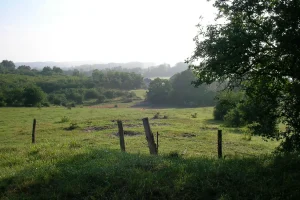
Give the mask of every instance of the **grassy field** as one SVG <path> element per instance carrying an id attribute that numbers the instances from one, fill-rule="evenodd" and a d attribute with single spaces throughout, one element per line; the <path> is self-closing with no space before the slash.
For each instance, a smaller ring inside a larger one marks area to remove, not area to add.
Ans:
<path id="1" fill-rule="evenodd" d="M 292 159 L 272 157 L 271 153 L 279 142 L 265 142 L 260 137 L 254 136 L 250 137 L 244 129 L 234 129 L 226 128 L 219 122 L 212 120 L 212 108 L 168 109 L 131 108 L 129 104 L 124 104 L 117 108 L 80 107 L 68 109 L 62 107 L 36 108 L 0 108 L 0 193 L 1 199 L 158 199 L 261 199 L 282 198 L 289 192 L 290 197 L 298 197 L 299 189 L 294 190 L 298 182 L 294 180 L 300 177 L 297 170 L 290 174 L 288 170 L 293 170 L 300 163 L 298 157 Z M 159 131 L 159 156 L 150 156 L 141 119 L 148 116 L 153 133 Z M 115 120 L 123 120 L 124 130 L 133 134 L 125 137 L 126 153 L 120 153 L 119 139 L 116 135 L 117 131 L 117 125 Z M 225 159 L 217 160 L 217 129 L 223 129 L 223 152 Z M 32 121 L 37 118 L 36 144 L 31 144 L 31 137 Z M 160 112 L 160 119 L 152 119 L 156 112 Z M 271 175 L 275 173 L 279 175 L 279 180 Z M 190 117 L 194 113 L 198 113 L 197 118 Z M 287 168 L 285 163 L 292 163 Z M 168 119 L 161 119 L 166 115 Z M 270 186 L 275 187 L 270 191 Z"/>

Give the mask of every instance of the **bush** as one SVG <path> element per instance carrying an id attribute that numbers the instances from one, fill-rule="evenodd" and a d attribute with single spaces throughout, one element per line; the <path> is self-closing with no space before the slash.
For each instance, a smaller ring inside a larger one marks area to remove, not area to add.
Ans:
<path id="1" fill-rule="evenodd" d="M 69 99 L 77 103 L 78 104 L 82 104 L 83 102 L 83 95 L 78 93 L 73 93 L 71 98 Z"/>
<path id="2" fill-rule="evenodd" d="M 42 105 L 44 107 L 50 107 L 50 103 L 48 102 L 43 102 Z"/>
<path id="3" fill-rule="evenodd" d="M 73 130 L 79 128 L 78 124 L 74 122 L 73 122 L 71 124 L 70 122 L 70 126 L 66 129 L 70 130 Z"/>
<path id="4" fill-rule="evenodd" d="M 153 119 L 159 119 L 160 113 L 158 112 L 154 115 Z"/>
<path id="5" fill-rule="evenodd" d="M 245 120 L 244 122 L 243 116 L 240 109 L 238 108 L 240 107 L 236 107 L 236 108 L 229 110 L 227 114 L 224 117 L 224 122 L 226 126 L 233 127 L 239 127 L 245 125 Z"/>
<path id="6" fill-rule="evenodd" d="M 71 121 L 70 120 L 70 118 L 66 116 L 64 116 L 62 117 L 60 122 L 63 123 Z"/>
<path id="7" fill-rule="evenodd" d="M 91 99 L 97 99 L 99 96 L 99 94 L 97 90 L 93 89 L 89 89 L 85 91 L 84 97 L 86 100 Z"/>
<path id="8" fill-rule="evenodd" d="M 191 114 L 192 119 L 193 118 L 197 118 L 197 113 L 193 113 L 195 114 Z"/>
<path id="9" fill-rule="evenodd" d="M 35 106 L 43 101 L 45 97 L 45 93 L 39 87 L 35 85 L 28 85 L 30 86 L 26 86 L 23 93 L 24 103 L 24 105 L 28 105 Z"/>
<path id="10" fill-rule="evenodd" d="M 65 95 L 66 94 L 51 94 L 49 95 L 48 96 L 48 101 L 53 104 L 56 105 L 64 105 L 64 107 L 67 103 L 67 99 Z"/>
<path id="11" fill-rule="evenodd" d="M 97 101 L 98 103 L 102 103 L 105 102 L 106 98 L 105 96 L 101 94 L 101 95 L 98 96 Z"/>
<path id="12" fill-rule="evenodd" d="M 109 90 L 105 92 L 104 91 L 104 95 L 107 99 L 111 99 L 115 98 L 115 92 L 113 90 Z"/>
<path id="13" fill-rule="evenodd" d="M 135 92 L 128 92 L 126 95 L 127 98 L 132 98 L 130 99 L 135 98 L 137 97 Z"/>
<path id="14" fill-rule="evenodd" d="M 214 113 L 213 113 L 215 121 L 216 120 L 224 120 L 225 115 L 232 109 L 236 107 L 236 106 L 242 99 L 244 95 L 242 92 L 237 92 L 229 91 L 231 92 L 226 91 L 218 94 L 216 98 L 217 99 L 217 103 L 214 109 Z"/>

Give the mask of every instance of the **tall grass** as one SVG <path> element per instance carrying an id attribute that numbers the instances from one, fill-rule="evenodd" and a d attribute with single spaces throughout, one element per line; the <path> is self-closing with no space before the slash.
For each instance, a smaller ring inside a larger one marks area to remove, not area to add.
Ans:
<path id="1" fill-rule="evenodd" d="M 2 167 L 10 168 L 14 166 L 18 170 L 13 170 L 1 177 L 0 186 L 0 194 L 3 199 L 297 199 L 300 195 L 299 185 L 300 181 L 300 160 L 298 156 L 294 155 L 286 157 L 264 156 L 249 158 L 235 158 L 219 160 L 205 157 L 185 159 L 180 157 L 156 156 L 148 156 L 140 154 L 130 154 L 104 149 L 91 149 L 78 153 L 64 154 L 62 152 L 73 151 L 79 148 L 75 142 L 67 146 L 59 147 L 61 152 L 45 152 L 42 146 L 29 148 L 23 153 L 28 157 L 20 161 L 12 159 L 1 163 Z M 21 165 L 25 165 L 22 169 L 17 168 Z"/>

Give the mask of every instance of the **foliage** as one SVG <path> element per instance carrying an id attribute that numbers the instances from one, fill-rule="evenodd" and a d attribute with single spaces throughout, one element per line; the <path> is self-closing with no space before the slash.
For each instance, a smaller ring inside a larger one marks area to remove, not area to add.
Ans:
<path id="1" fill-rule="evenodd" d="M 78 128 L 79 128 L 79 126 L 76 122 L 73 122 L 69 124 L 71 125 L 65 129 L 69 130 L 74 130 Z"/>
<path id="2" fill-rule="evenodd" d="M 225 126 L 226 125 L 230 127 L 240 127 L 244 125 L 245 125 L 244 117 L 240 109 L 239 110 L 239 106 L 238 106 L 234 108 L 229 110 L 224 117 Z"/>
<path id="3" fill-rule="evenodd" d="M 84 98 L 84 99 L 88 100 L 89 99 L 97 99 L 99 96 L 99 92 L 95 89 L 88 89 L 85 91 Z"/>
<path id="4" fill-rule="evenodd" d="M 157 112 L 153 117 L 153 119 L 159 119 L 160 113 L 161 112 Z"/>
<path id="5" fill-rule="evenodd" d="M 185 71 L 177 74 L 170 78 L 170 80 L 162 79 L 158 78 L 153 80 L 149 85 L 147 96 L 147 100 L 155 104 L 166 104 L 178 106 L 192 107 L 199 106 L 211 106 L 215 104 L 214 99 L 217 89 L 213 89 L 208 86 L 210 85 L 203 85 L 197 88 L 193 87 L 191 84 L 196 78 L 190 69 Z"/>
<path id="6" fill-rule="evenodd" d="M 242 100 L 243 94 L 242 92 L 223 91 L 223 92 L 218 93 L 218 94 L 216 97 L 216 104 L 213 115 L 215 120 L 224 120 L 224 116 L 232 109 L 236 107 L 238 103 Z"/>
<path id="7" fill-rule="evenodd" d="M 82 74 L 73 76 L 64 75 L 64 71 L 58 67 L 52 67 L 47 66 L 42 69 L 42 71 L 33 70 L 28 66 L 23 65 L 15 69 L 12 61 L 4 61 L 1 63 L 0 78 L 0 106 L 16 106 L 33 105 L 38 103 L 39 99 L 34 100 L 32 96 L 29 100 L 29 92 L 34 93 L 34 91 L 29 91 L 29 89 L 24 90 L 27 85 L 34 87 L 35 92 L 38 92 L 36 88 L 41 88 L 43 92 L 47 94 L 47 99 L 44 98 L 43 100 L 55 105 L 61 105 L 66 106 L 71 103 L 82 104 L 84 100 L 97 99 L 102 102 L 106 99 L 112 99 L 122 97 L 127 101 L 131 101 L 136 97 L 135 93 L 124 91 L 123 90 L 140 88 L 143 87 L 143 78 L 139 75 L 134 73 L 109 71 L 104 72 L 96 70 L 92 77 L 87 77 Z M 22 93 L 26 92 L 26 98 Z"/>
<path id="8" fill-rule="evenodd" d="M 214 5 L 219 11 L 217 18 L 223 20 L 224 23 L 218 23 L 205 27 L 199 26 L 199 35 L 194 38 L 197 46 L 193 55 L 188 61 L 192 70 L 198 75 L 194 85 L 200 85 L 204 83 L 211 83 L 214 81 L 228 81 L 230 88 L 240 84 L 251 100 L 258 102 L 267 107 L 261 107 L 261 116 L 256 118 L 258 126 L 253 130 L 257 133 L 270 138 L 274 138 L 278 139 L 283 138 L 282 149 L 289 152 L 300 150 L 300 106 L 299 108 L 300 96 L 299 92 L 300 78 L 299 74 L 300 66 L 299 58 L 300 56 L 300 27 L 298 26 L 300 15 L 298 11 L 300 8 L 299 2 L 295 0 L 291 1 L 284 0 L 266 1 L 260 0 L 254 1 L 236 0 L 230 1 L 227 0 L 223 1 L 215 1 Z M 268 124 L 278 123 L 281 120 L 290 130 L 279 133 L 274 128 L 269 129 Z M 201 59 L 199 64 L 194 63 Z M 261 94 L 256 92 L 261 90 Z"/>
<path id="9" fill-rule="evenodd" d="M 99 103 L 103 103 L 106 99 L 107 98 L 103 95 L 99 95 L 97 99 L 98 104 Z"/>
<path id="10" fill-rule="evenodd" d="M 179 106 L 211 106 L 215 104 L 214 99 L 216 92 L 216 90 L 212 90 L 209 86 L 210 85 L 202 85 L 197 87 L 197 88 L 192 85 L 191 83 L 196 80 L 196 77 L 191 70 L 186 70 L 173 76 L 170 80 L 172 87 L 171 99 L 169 100 L 174 104 L 175 104 Z"/>
<path id="11" fill-rule="evenodd" d="M 29 105 L 34 106 L 43 101 L 45 97 L 45 93 L 38 87 L 34 85 L 29 85 L 31 86 L 27 86 L 24 88 L 23 95 L 24 101 L 24 105 Z"/>
<path id="12" fill-rule="evenodd" d="M 63 123 L 71 121 L 70 120 L 70 118 L 66 116 L 64 116 L 62 117 L 60 122 Z"/>
<path id="13" fill-rule="evenodd" d="M 158 104 L 164 104 L 168 102 L 172 88 L 170 83 L 169 80 L 162 79 L 158 78 L 157 78 L 150 82 L 147 94 L 147 100 L 148 100 L 153 103 Z"/>
<path id="14" fill-rule="evenodd" d="M 199 114 L 195 113 L 193 114 L 191 114 L 192 119 L 193 118 L 197 118 L 197 115 Z"/>

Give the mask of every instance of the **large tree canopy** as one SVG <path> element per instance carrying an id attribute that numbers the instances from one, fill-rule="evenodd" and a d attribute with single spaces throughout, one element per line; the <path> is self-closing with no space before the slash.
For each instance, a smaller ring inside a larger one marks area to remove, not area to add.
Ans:
<path id="1" fill-rule="evenodd" d="M 205 27 L 199 26 L 199 35 L 194 38 L 197 46 L 192 56 L 188 61 L 198 78 L 194 83 L 197 85 L 204 83 L 211 83 L 216 80 L 223 81 L 229 81 L 229 86 L 242 85 L 250 99 L 255 100 L 270 106 L 262 106 L 261 113 L 264 113 L 264 117 L 258 117 L 256 121 L 258 125 L 254 130 L 261 135 L 274 138 L 285 138 L 282 144 L 283 150 L 291 151 L 300 150 L 300 11 L 300 0 L 254 0 L 250 1 L 246 0 L 217 0 L 213 5 L 220 11 L 216 19 L 222 19 L 222 23 L 218 23 Z M 276 121 L 280 120 L 285 123 L 288 127 L 286 131 L 280 134 L 263 127 L 264 119 L 271 116 Z"/>

